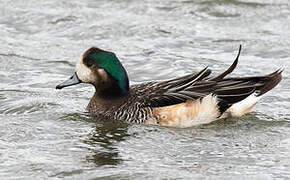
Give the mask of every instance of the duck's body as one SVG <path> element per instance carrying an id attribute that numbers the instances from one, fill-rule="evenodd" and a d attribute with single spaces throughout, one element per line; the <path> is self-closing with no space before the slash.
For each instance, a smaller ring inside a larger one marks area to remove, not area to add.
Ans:
<path id="1" fill-rule="evenodd" d="M 100 115 L 113 119 L 123 120 L 129 122 L 151 124 L 176 127 L 188 127 L 201 124 L 209 123 L 220 118 L 231 116 L 241 116 L 250 111 L 260 98 L 264 94 L 276 86 L 282 78 L 280 70 L 265 76 L 261 76 L 241 78 L 224 78 L 234 70 L 237 64 L 239 55 L 227 71 L 215 77 L 210 77 L 211 71 L 206 68 L 196 74 L 192 74 L 171 80 L 156 82 L 151 82 L 134 85 L 129 87 L 129 83 L 126 71 L 113 53 L 101 50 L 97 48 L 90 48 L 83 56 L 77 65 L 75 75 L 69 80 L 57 86 L 58 89 L 82 82 L 94 84 L 96 91 L 87 108 L 92 115 L 96 116 Z"/>

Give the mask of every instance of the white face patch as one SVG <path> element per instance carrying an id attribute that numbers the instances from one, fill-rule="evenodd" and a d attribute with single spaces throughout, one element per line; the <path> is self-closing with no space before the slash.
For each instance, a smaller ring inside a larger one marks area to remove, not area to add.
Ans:
<path id="1" fill-rule="evenodd" d="M 95 81 L 95 78 L 91 70 L 87 66 L 83 64 L 83 60 L 81 59 L 77 62 L 76 66 L 75 71 L 76 72 L 78 77 L 81 81 L 86 83 L 90 83 Z"/>

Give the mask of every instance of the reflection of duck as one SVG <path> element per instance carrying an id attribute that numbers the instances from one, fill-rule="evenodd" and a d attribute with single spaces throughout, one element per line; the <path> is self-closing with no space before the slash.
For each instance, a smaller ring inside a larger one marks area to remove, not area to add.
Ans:
<path id="1" fill-rule="evenodd" d="M 127 132 L 127 130 L 128 124 L 118 122 L 106 119 L 100 118 L 98 118 L 98 122 L 101 122 L 96 127 L 90 134 L 88 139 L 83 141 L 85 143 L 89 145 L 88 147 L 89 151 L 93 154 L 88 155 L 86 159 L 88 160 L 86 161 L 92 162 L 99 166 L 104 165 L 116 165 L 122 162 L 122 160 L 116 147 L 117 143 L 125 140 L 125 138 L 130 135 Z"/>
<path id="2" fill-rule="evenodd" d="M 282 78 L 281 74 L 282 70 L 278 70 L 270 74 L 264 76 L 260 76 L 229 78 L 224 78 L 234 70 L 237 64 L 241 48 L 237 57 L 233 64 L 223 73 L 215 77 L 209 77 L 211 70 L 206 68 L 197 73 L 170 80 L 157 82 L 148 82 L 136 85 L 130 86 L 126 71 L 114 53 L 102 50 L 98 48 L 92 47 L 86 51 L 80 61 L 77 63 L 74 75 L 68 80 L 60 84 L 55 88 L 59 89 L 80 83 L 88 83 L 93 85 L 96 90 L 88 106 L 88 110 L 94 115 L 103 115 L 113 119 L 118 119 L 130 122 L 153 124 L 157 124 L 165 126 L 182 127 L 188 127 L 211 122 L 221 117 L 232 116 L 241 116 L 250 111 L 260 98 L 264 94 L 273 88 L 280 82 Z"/>

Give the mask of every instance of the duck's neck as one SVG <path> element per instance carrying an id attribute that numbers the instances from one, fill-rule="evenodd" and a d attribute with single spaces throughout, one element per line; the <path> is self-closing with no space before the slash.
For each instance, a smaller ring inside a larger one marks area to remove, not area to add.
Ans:
<path id="1" fill-rule="evenodd" d="M 121 88 L 116 84 L 113 85 L 105 89 L 100 90 L 96 90 L 95 93 L 96 96 L 100 98 L 107 99 L 109 100 L 122 98 L 128 94 L 129 93 L 129 89 L 123 89 Z"/>
<path id="2" fill-rule="evenodd" d="M 119 81 L 111 77 L 105 80 L 106 81 L 101 81 L 99 82 L 103 85 L 100 86 L 100 84 L 97 86 L 93 84 L 95 88 L 95 92 L 93 97 L 91 99 L 87 107 L 90 112 L 97 113 L 104 113 L 108 111 L 112 111 L 117 110 L 113 108 L 117 108 L 121 106 L 126 100 L 130 93 L 129 88 L 129 82 L 127 76 L 126 77 L 120 84 L 120 79 Z M 101 83 L 104 82 L 106 83 Z"/>
<path id="3" fill-rule="evenodd" d="M 130 93 L 129 91 L 125 94 L 122 93 L 117 89 L 110 88 L 105 91 L 95 91 L 95 92 L 88 105 L 87 108 L 89 111 L 90 112 L 94 114 L 103 114 L 110 111 L 115 111 L 122 105 L 123 105 Z"/>

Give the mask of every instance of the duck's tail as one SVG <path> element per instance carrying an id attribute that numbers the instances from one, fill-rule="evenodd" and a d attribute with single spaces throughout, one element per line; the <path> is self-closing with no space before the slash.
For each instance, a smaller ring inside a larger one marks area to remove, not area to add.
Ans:
<path id="1" fill-rule="evenodd" d="M 283 69 L 278 69 L 278 70 L 272 73 L 265 76 L 257 77 L 253 77 L 257 80 L 255 81 L 260 81 L 264 82 L 264 85 L 257 89 L 257 96 L 260 96 L 264 94 L 274 88 L 282 79 L 282 75 Z"/>
<path id="2" fill-rule="evenodd" d="M 234 104 L 225 111 L 221 117 L 225 117 L 230 116 L 235 117 L 239 117 L 251 111 L 251 110 L 261 98 L 263 94 L 267 93 L 269 91 L 275 87 L 281 81 L 282 77 L 281 73 L 284 71 L 280 69 L 278 70 L 265 76 L 250 77 L 242 78 L 231 78 L 231 81 L 241 81 L 245 84 L 242 86 L 251 86 L 255 88 L 255 89 L 254 93 L 253 93 L 245 99 Z"/>
<path id="3" fill-rule="evenodd" d="M 278 70 L 270 74 L 263 76 L 258 76 L 238 78 L 227 78 L 226 76 L 228 75 L 236 68 L 241 51 L 241 46 L 240 44 L 238 53 L 236 58 L 231 66 L 225 71 L 219 75 L 215 77 L 207 79 L 209 81 L 213 81 L 217 83 L 216 88 L 214 92 L 217 96 L 219 100 L 219 110 L 223 115 L 220 117 L 225 117 L 225 114 L 233 116 L 241 116 L 249 112 L 255 105 L 262 95 L 274 88 L 281 80 L 283 76 L 280 74 L 284 71 L 282 69 L 278 69 Z"/>

